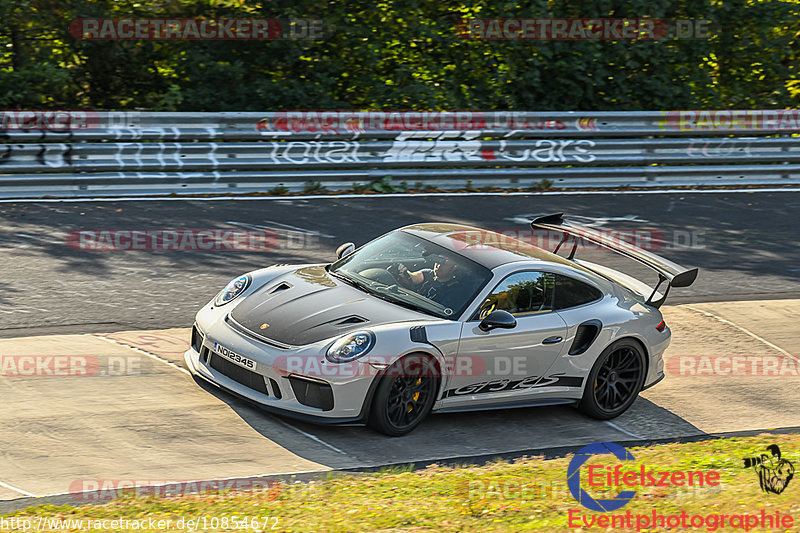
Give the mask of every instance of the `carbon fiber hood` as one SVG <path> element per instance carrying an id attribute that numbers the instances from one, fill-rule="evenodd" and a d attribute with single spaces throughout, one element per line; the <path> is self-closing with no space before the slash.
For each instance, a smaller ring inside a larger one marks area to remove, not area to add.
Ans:
<path id="1" fill-rule="evenodd" d="M 430 320 L 430 316 L 391 303 L 366 293 L 332 276 L 321 265 L 302 268 L 275 278 L 239 303 L 230 314 L 236 322 L 257 336 L 283 344 L 299 346 L 309 344 L 346 333 L 385 323 L 413 320 Z"/>

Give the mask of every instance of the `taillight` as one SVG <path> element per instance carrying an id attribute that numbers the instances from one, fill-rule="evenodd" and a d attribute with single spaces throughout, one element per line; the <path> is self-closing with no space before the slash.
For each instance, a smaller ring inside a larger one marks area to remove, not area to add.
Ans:
<path id="1" fill-rule="evenodd" d="M 666 324 L 664 320 L 663 320 L 656 326 L 656 330 L 660 332 L 664 332 L 666 329 Z"/>

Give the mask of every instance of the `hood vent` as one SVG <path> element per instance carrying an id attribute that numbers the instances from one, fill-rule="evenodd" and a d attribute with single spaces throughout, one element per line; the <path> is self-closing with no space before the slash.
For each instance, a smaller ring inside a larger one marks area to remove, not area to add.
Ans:
<path id="1" fill-rule="evenodd" d="M 364 323 L 369 321 L 362 317 L 353 315 L 335 323 L 334 321 L 334 325 L 339 326 L 347 326 L 359 324 Z"/>
<path id="2" fill-rule="evenodd" d="M 285 282 L 283 282 L 270 291 L 270 294 L 275 294 L 275 293 L 289 289 L 293 286 Z"/>

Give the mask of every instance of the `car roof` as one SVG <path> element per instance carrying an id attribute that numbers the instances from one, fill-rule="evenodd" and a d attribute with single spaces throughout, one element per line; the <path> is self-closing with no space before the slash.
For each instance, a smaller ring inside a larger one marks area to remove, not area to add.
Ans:
<path id="1" fill-rule="evenodd" d="M 591 271 L 573 262 L 526 242 L 492 231 L 465 225 L 445 223 L 423 223 L 406 226 L 398 229 L 432 242 L 467 258 L 491 270 L 508 263 L 523 261 L 531 261 L 564 266 L 595 275 Z"/>

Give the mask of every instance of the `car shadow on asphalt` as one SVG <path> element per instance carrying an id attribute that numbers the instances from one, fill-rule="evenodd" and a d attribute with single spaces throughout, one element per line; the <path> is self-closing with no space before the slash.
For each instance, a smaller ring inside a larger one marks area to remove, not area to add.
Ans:
<path id="1" fill-rule="evenodd" d="M 410 434 L 400 437 L 389 437 L 359 425 L 317 425 L 268 413 L 247 401 L 195 378 L 199 385 L 230 407 L 233 412 L 258 433 L 298 456 L 333 469 L 367 469 L 389 465 L 444 463 L 450 464 L 479 463 L 498 458 L 509 459 L 525 456 L 558 456 L 594 442 L 607 441 L 624 443 L 681 440 L 706 435 L 703 431 L 668 410 L 640 397 L 625 414 L 609 422 L 589 418 L 570 406 L 556 406 L 490 410 L 459 413 L 432 414 Z"/>

